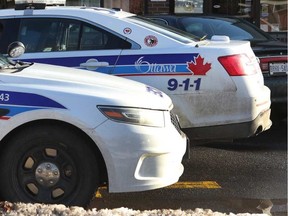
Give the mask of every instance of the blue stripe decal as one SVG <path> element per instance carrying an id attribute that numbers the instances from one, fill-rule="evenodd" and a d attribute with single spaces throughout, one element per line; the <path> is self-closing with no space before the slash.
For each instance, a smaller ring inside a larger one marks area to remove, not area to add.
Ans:
<path id="1" fill-rule="evenodd" d="M 186 73 L 191 74 L 191 71 L 187 67 L 188 62 L 194 62 L 195 58 L 200 54 L 197 53 L 191 53 L 187 54 L 160 54 L 138 55 L 121 55 L 117 61 L 118 56 L 93 56 L 71 57 L 56 58 L 34 59 L 24 59 L 24 61 L 29 61 L 34 62 L 51 64 L 79 68 L 81 63 L 85 62 L 89 59 L 95 59 L 99 62 L 108 62 L 110 66 L 106 67 L 100 67 L 95 70 L 98 72 L 109 74 L 119 75 L 150 74 L 179 74 Z M 116 61 L 117 66 L 114 66 Z"/>
<path id="2" fill-rule="evenodd" d="M 9 118 L 21 113 L 34 110 L 51 108 L 55 108 L 66 109 L 66 107 L 65 107 L 59 103 L 47 97 L 32 93 L 13 92 L 9 91 L 0 91 L 0 119 L 5 120 L 9 119 Z"/>
<path id="3" fill-rule="evenodd" d="M 0 105 L 2 104 L 31 106 L 43 107 L 46 108 L 46 107 L 53 108 L 64 108 L 65 110 L 65 107 L 59 103 L 47 97 L 32 93 L 13 92 L 9 91 L 0 91 Z"/>

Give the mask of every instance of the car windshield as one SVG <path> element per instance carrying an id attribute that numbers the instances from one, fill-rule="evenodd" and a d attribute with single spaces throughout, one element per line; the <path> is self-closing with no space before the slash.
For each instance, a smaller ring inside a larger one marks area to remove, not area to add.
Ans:
<path id="1" fill-rule="evenodd" d="M 186 17 L 179 20 L 183 27 L 186 31 L 198 36 L 207 35 L 208 40 L 214 35 L 224 35 L 229 36 L 231 40 L 238 40 L 261 41 L 267 41 L 266 37 L 250 25 L 237 19 L 223 18 L 219 19 L 215 18 L 204 18 Z"/>
<path id="2" fill-rule="evenodd" d="M 200 40 L 196 37 L 194 37 L 190 34 L 187 34 L 186 32 L 179 30 L 175 28 L 172 28 L 168 26 L 163 26 L 152 20 L 141 16 L 130 16 L 132 17 L 128 17 L 129 21 L 139 25 L 157 32 L 168 37 L 169 37 L 182 43 L 189 43 L 198 41 Z"/>

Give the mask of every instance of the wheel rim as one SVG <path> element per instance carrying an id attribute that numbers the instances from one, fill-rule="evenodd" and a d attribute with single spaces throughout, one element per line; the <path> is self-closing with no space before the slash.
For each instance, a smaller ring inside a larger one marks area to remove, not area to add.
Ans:
<path id="1" fill-rule="evenodd" d="M 42 186 L 47 187 L 51 187 L 55 185 L 56 185 L 59 180 L 60 176 L 59 168 L 53 163 L 47 162 L 43 163 L 41 163 L 36 169 L 35 173 L 36 181 Z"/>
<path id="2" fill-rule="evenodd" d="M 23 155 L 22 160 L 18 162 L 17 176 L 17 180 L 20 187 L 24 192 L 26 197 L 27 198 L 36 202 L 51 203 L 61 202 L 63 200 L 71 199 L 76 192 L 77 182 L 78 184 L 79 180 L 77 169 L 70 154 L 68 153 L 66 149 L 61 149 L 49 146 L 51 147 L 40 147 L 31 149 Z"/>

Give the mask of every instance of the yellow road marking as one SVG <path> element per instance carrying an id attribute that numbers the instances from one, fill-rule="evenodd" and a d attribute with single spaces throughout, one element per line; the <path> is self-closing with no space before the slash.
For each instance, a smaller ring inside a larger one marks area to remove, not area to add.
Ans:
<path id="1" fill-rule="evenodd" d="M 214 181 L 199 181 L 197 182 L 178 182 L 172 185 L 167 187 L 167 188 L 178 189 L 197 188 L 208 189 L 217 189 L 222 187 L 216 182 Z"/>
<path id="2" fill-rule="evenodd" d="M 104 189 L 104 187 L 100 187 L 100 189 L 99 187 L 95 195 L 96 198 L 102 198 L 102 195 L 99 190 L 102 189 Z M 107 188 L 106 186 L 105 188 Z"/>
<path id="3" fill-rule="evenodd" d="M 171 189 L 189 189 L 194 188 L 211 189 L 218 189 L 222 187 L 216 182 L 214 181 L 198 181 L 196 182 L 178 182 L 172 185 L 166 187 L 166 188 Z M 101 194 L 100 190 L 105 190 L 108 188 L 105 186 L 101 186 L 103 187 L 99 187 L 95 195 L 96 198 L 102 198 L 102 194 Z"/>

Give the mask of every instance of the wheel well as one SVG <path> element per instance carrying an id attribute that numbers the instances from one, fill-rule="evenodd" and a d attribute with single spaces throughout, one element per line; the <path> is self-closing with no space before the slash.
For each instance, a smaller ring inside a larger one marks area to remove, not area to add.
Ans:
<path id="1" fill-rule="evenodd" d="M 25 128 L 33 127 L 43 125 L 55 126 L 59 126 L 68 128 L 74 132 L 72 133 L 76 133 L 83 138 L 87 140 L 89 144 L 89 148 L 93 151 L 95 155 L 99 165 L 100 183 L 101 184 L 106 184 L 108 180 L 107 170 L 106 167 L 105 162 L 99 149 L 92 139 L 83 131 L 80 129 L 69 123 L 56 120 L 36 120 L 22 125 L 9 132 L 0 142 L 0 146 L 2 150 L 2 153 L 5 153 L 5 150 L 3 150 L 7 144 L 9 139 L 19 132 L 20 131 Z"/>

